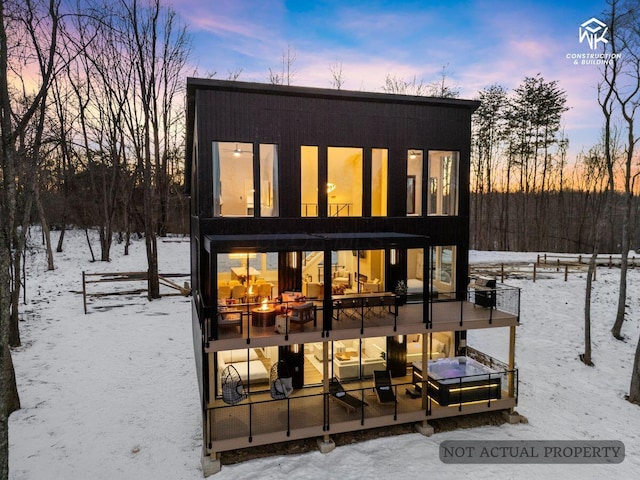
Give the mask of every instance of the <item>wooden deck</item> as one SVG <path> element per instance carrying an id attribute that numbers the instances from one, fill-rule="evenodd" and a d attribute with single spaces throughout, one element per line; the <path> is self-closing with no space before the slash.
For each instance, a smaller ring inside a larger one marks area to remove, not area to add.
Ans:
<path id="1" fill-rule="evenodd" d="M 334 340 L 357 338 L 363 336 L 389 336 L 399 334 L 424 333 L 426 331 L 443 332 L 518 325 L 519 316 L 499 309 L 481 307 L 467 301 L 444 301 L 429 303 L 411 303 L 399 306 L 397 317 L 387 312 L 374 312 L 363 317 L 356 315 L 340 315 L 338 320 L 332 318 L 329 339 Z M 263 327 L 253 326 L 249 315 L 243 315 L 243 326 L 241 334 L 239 327 L 225 327 L 219 329 L 219 340 L 210 343 L 206 351 L 216 351 L 252 347 L 306 343 L 326 341 L 323 335 L 323 309 L 317 308 L 317 325 L 308 322 L 302 331 L 297 324 L 286 334 L 276 332 L 274 327 Z M 427 328 L 425 322 L 425 313 L 430 313 L 431 328 Z M 432 311 L 425 312 L 425 308 Z"/>
<path id="2" fill-rule="evenodd" d="M 339 403 L 331 401 L 331 396 L 323 393 L 322 386 L 309 387 L 296 391 L 287 400 L 272 400 L 267 392 L 253 394 L 241 404 L 229 406 L 219 401 L 207 412 L 207 421 L 211 441 L 211 453 L 285 441 L 405 423 L 421 422 L 426 420 L 515 408 L 516 399 L 503 390 L 502 399 L 441 407 L 428 398 L 413 398 L 406 394 L 406 388 L 411 386 L 411 376 L 393 378 L 393 387 L 397 400 L 396 404 L 380 404 L 374 394 L 372 379 L 344 384 L 344 389 L 357 398 L 364 400 L 367 405 L 356 410 L 343 408 Z"/>

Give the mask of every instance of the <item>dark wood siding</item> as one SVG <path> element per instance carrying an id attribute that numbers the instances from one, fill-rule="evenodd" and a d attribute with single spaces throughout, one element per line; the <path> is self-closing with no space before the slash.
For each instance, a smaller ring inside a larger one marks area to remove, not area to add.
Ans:
<path id="1" fill-rule="evenodd" d="M 187 153 L 192 156 L 193 137 L 197 138 L 197 177 L 199 202 L 199 235 L 215 234 L 359 232 L 399 232 L 429 237 L 429 245 L 454 245 L 458 247 L 457 277 L 459 290 L 466 288 L 468 264 L 471 113 L 478 107 L 478 102 L 364 93 L 200 80 L 190 80 L 188 87 L 188 124 Z M 386 218 L 326 218 L 326 197 L 320 187 L 320 218 L 300 218 L 300 149 L 302 145 L 319 146 L 319 186 L 326 184 L 327 146 L 364 148 L 364 185 L 363 212 L 367 212 L 370 205 L 370 173 L 368 162 L 371 148 L 387 148 L 389 163 L 388 206 Z M 212 145 L 213 141 L 278 144 L 280 218 L 212 218 Z M 410 148 L 423 150 L 426 170 L 429 150 L 451 150 L 459 152 L 459 215 L 454 217 L 406 217 L 406 184 L 407 152 Z"/>

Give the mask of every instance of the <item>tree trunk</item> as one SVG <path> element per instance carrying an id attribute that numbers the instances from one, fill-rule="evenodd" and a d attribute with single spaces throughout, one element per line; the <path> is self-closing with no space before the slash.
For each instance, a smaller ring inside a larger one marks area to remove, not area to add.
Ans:
<path id="1" fill-rule="evenodd" d="M 94 262 L 95 262 L 95 257 L 91 243 L 88 232 L 88 230 L 89 229 L 85 228 L 85 236 L 87 241 L 91 256 L 91 261 Z"/>
<path id="2" fill-rule="evenodd" d="M 61 253 L 63 250 L 63 243 L 66 230 L 66 214 L 67 213 L 63 214 L 63 223 L 62 223 L 59 237 L 57 245 L 56 252 Z"/>
<path id="3" fill-rule="evenodd" d="M 22 280 L 21 279 L 21 249 L 17 248 L 16 247 L 13 258 L 13 277 L 14 275 L 13 289 L 10 289 L 11 295 L 10 294 L 11 301 L 9 317 L 9 331 L 8 342 L 11 347 L 19 347 L 21 343 L 19 328 L 19 301 L 20 297 Z"/>
<path id="4" fill-rule="evenodd" d="M 9 465 L 8 464 L 8 419 L 11 413 L 20 409 L 20 404 L 14 369 L 11 356 L 11 352 L 7 344 L 0 340 L 0 383 L 3 387 L 0 390 L 0 479 L 4 480 L 8 478 Z"/>
<path id="5" fill-rule="evenodd" d="M 160 298 L 159 285 L 157 251 L 157 238 L 154 231 L 149 235 L 145 236 L 148 262 L 148 300 Z"/>
<path id="6" fill-rule="evenodd" d="M 579 356 L 582 362 L 589 366 L 593 366 L 592 357 L 591 326 L 591 298 L 593 275 L 596 267 L 597 247 L 595 247 L 591 257 L 587 274 L 585 298 L 585 311 L 584 309 L 585 317 L 585 348 L 584 353 Z"/>
<path id="7" fill-rule="evenodd" d="M 630 387 L 630 391 L 628 399 L 631 402 L 640 405 L 640 338 L 636 350 L 633 366 Z"/>
<path id="8" fill-rule="evenodd" d="M 630 218 L 632 207 L 632 198 L 628 189 L 625 194 L 625 198 L 622 229 L 621 254 L 619 293 L 616 319 L 612 328 L 611 332 L 614 337 L 619 340 L 623 340 L 624 338 L 621 333 L 622 326 L 625 320 L 626 304 L 628 257 L 630 246 Z"/>
<path id="9" fill-rule="evenodd" d="M 42 232 L 45 238 L 45 242 L 47 251 L 48 267 L 47 266 L 48 271 L 54 270 L 54 261 L 50 234 L 49 227 L 43 207 L 40 198 L 39 192 L 39 188 L 36 184 L 35 193 L 35 199 L 41 223 Z"/>
<path id="10" fill-rule="evenodd" d="M 0 234 L 0 384 L 3 388 L 0 388 L 0 479 L 4 480 L 8 478 L 8 418 L 11 413 L 19 409 L 20 405 L 14 370 L 9 347 L 10 307 L 11 302 L 10 287 L 10 251 L 9 246 L 6 242 L 6 236 Z"/>

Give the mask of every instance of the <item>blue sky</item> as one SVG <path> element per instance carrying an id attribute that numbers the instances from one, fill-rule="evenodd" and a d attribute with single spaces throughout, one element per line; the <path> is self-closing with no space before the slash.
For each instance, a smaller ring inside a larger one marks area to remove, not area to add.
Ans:
<path id="1" fill-rule="evenodd" d="M 387 73 L 408 80 L 414 77 L 427 83 L 439 79 L 443 66 L 447 66 L 449 84 L 459 88 L 461 98 L 475 98 L 479 90 L 495 83 L 510 89 L 517 87 L 525 77 L 540 73 L 547 81 L 556 80 L 567 93 L 570 111 L 565 114 L 565 131 L 570 140 L 570 155 L 596 144 L 602 122 L 596 98 L 596 87 L 600 74 L 595 65 L 576 65 L 565 56 L 569 53 L 589 53 L 589 46 L 578 41 L 578 29 L 581 23 L 593 17 L 605 17 L 606 0 L 537 1 L 499 0 L 348 1 L 220 0 L 173 0 L 173 6 L 187 23 L 194 38 L 193 62 L 200 77 L 217 71 L 216 78 L 226 78 L 230 71 L 242 70 L 240 81 L 268 82 L 269 67 L 278 70 L 283 52 L 289 45 L 296 53 L 294 85 L 331 88 L 331 66 L 341 62 L 345 90 L 381 91 Z"/>

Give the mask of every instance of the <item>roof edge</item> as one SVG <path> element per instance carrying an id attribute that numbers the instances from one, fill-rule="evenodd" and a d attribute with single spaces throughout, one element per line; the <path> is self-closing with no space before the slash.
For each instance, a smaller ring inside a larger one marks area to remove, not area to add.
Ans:
<path id="1" fill-rule="evenodd" d="M 429 105 L 445 105 L 476 110 L 480 104 L 480 100 L 473 100 L 452 98 L 417 96 L 363 91 L 343 90 L 313 87 L 269 84 L 264 83 L 209 79 L 193 77 L 187 77 L 187 89 L 189 93 L 197 89 L 253 92 L 278 95 L 313 97 L 332 99 L 354 99 L 364 101 L 391 103 L 405 103 Z"/>

